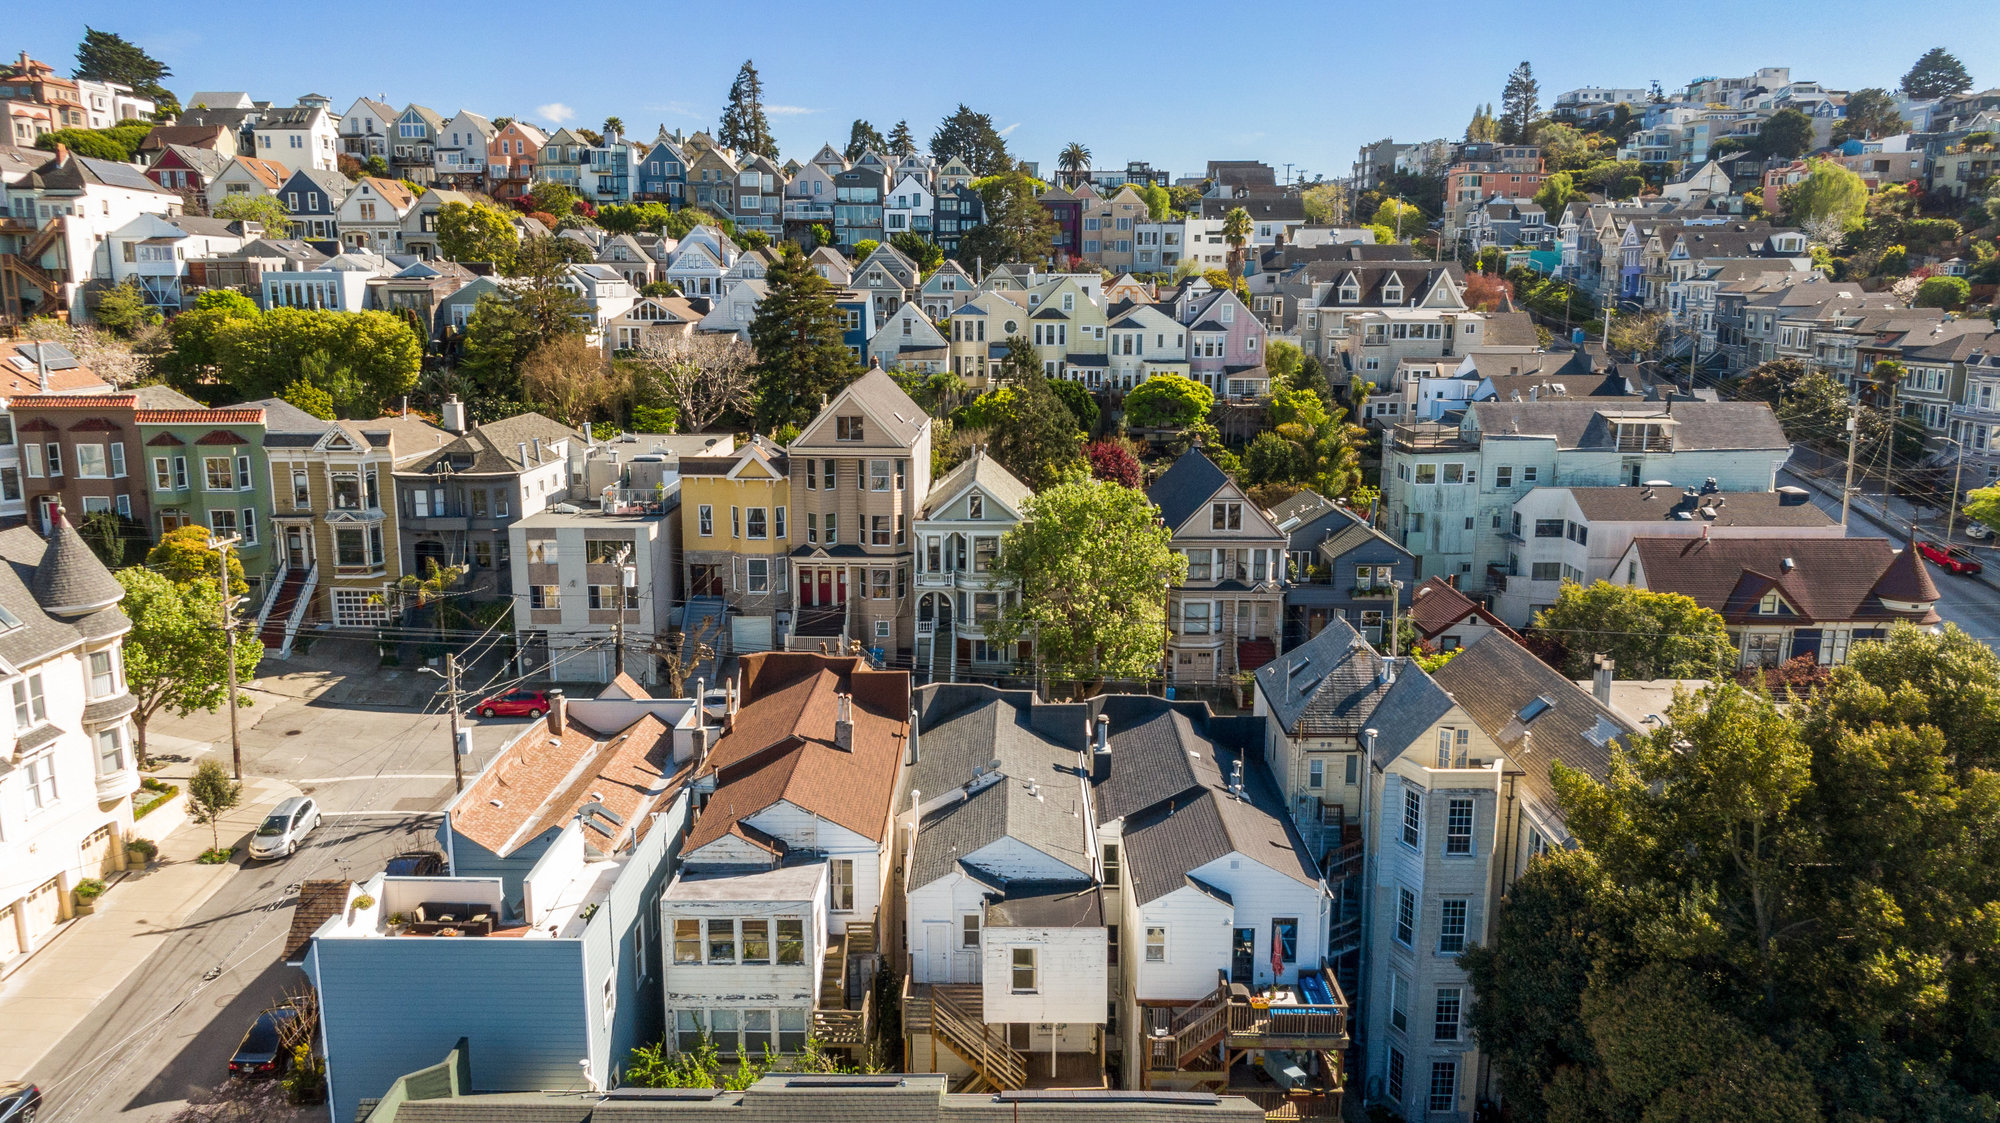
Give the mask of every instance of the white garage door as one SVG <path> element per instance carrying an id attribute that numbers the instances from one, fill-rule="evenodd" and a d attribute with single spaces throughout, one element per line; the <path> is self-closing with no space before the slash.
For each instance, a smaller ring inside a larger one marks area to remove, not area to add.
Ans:
<path id="1" fill-rule="evenodd" d="M 768 616 L 737 616 L 732 618 L 732 629 L 731 638 L 733 651 L 738 654 L 771 650 L 773 643 L 773 619 Z"/>
<path id="2" fill-rule="evenodd" d="M 108 824 L 87 836 L 81 844 L 81 867 L 93 876 L 101 876 L 114 871 L 111 863 L 113 827 Z"/>
<path id="3" fill-rule="evenodd" d="M 9 962 L 21 952 L 17 922 L 17 905 L 9 904 L 0 908 L 0 965 Z"/>
<path id="4" fill-rule="evenodd" d="M 27 895 L 26 904 L 27 936 L 31 944 L 54 927 L 60 920 L 60 904 L 59 883 L 57 879 L 52 879 Z"/>

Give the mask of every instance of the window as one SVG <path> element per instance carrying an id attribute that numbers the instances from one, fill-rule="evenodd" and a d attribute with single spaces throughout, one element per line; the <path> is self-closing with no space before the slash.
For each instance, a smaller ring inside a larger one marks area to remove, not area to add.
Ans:
<path id="1" fill-rule="evenodd" d="M 961 949 L 975 949 L 980 945 L 981 916 L 977 913 L 966 913 L 961 916 Z"/>
<path id="2" fill-rule="evenodd" d="M 1389 1018 L 1392 1028 L 1406 1031 L 1408 1022 L 1407 1009 L 1410 984 L 1401 974 L 1392 971 L 1389 978 L 1390 1000 L 1390 1013 Z"/>
<path id="3" fill-rule="evenodd" d="M 713 536 L 713 505 L 703 504 L 698 506 L 698 532 L 700 536 Z"/>
<path id="4" fill-rule="evenodd" d="M 833 512 L 826 512 L 824 522 L 824 544 L 830 546 L 839 545 L 839 538 L 837 528 L 837 515 Z"/>
<path id="5" fill-rule="evenodd" d="M 1469 855 L 1472 851 L 1473 803 L 1471 799 L 1452 798 L 1448 805 L 1445 853 L 1449 855 Z"/>
<path id="6" fill-rule="evenodd" d="M 1422 812 L 1420 795 L 1415 789 L 1405 788 L 1404 795 L 1402 841 L 1407 845 L 1414 847 L 1420 845 Z"/>
<path id="7" fill-rule="evenodd" d="M 1211 530 L 1240 530 L 1242 526 L 1242 504 L 1231 502 L 1211 504 Z"/>
<path id="8" fill-rule="evenodd" d="M 1511 466 L 1500 466 L 1495 469 L 1495 488 L 1506 489 L 1513 487 L 1513 470 Z"/>
<path id="9" fill-rule="evenodd" d="M 1013 948 L 1012 952 L 1011 989 L 1013 993 L 1036 993 L 1038 988 L 1036 948 Z"/>
<path id="10" fill-rule="evenodd" d="M 249 490 L 252 484 L 251 461 L 248 456 L 238 456 L 236 460 L 236 474 L 235 487 L 239 490 Z M 122 449 L 114 446 L 115 451 L 113 458 L 117 470 L 115 474 L 122 475 Z"/>
<path id="11" fill-rule="evenodd" d="M 310 497 L 307 472 L 302 469 L 294 469 L 292 473 L 293 507 L 298 508 L 310 507 Z M 185 463 L 177 458 L 177 488 L 186 488 Z"/>
<path id="12" fill-rule="evenodd" d="M 1434 1020 L 1434 1041 L 1458 1041 L 1460 1036 L 1462 993 L 1459 987 L 1444 987 L 1437 990 Z"/>
<path id="13" fill-rule="evenodd" d="M 1206 581 L 1211 579 L 1212 552 L 1208 550 L 1191 550 L 1187 552 L 1188 564 L 1187 581 Z"/>
<path id="14" fill-rule="evenodd" d="M 822 489 L 830 491 L 836 488 L 836 461 L 830 457 L 822 461 Z"/>
<path id="15" fill-rule="evenodd" d="M 1453 1110 L 1456 1102 L 1456 1084 L 1457 1066 L 1454 1060 L 1440 1060 L 1432 1062 L 1430 1086 L 1427 1106 L 1431 1112 L 1447 1112 Z"/>
<path id="16" fill-rule="evenodd" d="M 1440 932 L 1438 949 L 1441 954 L 1455 954 L 1463 951 L 1465 944 L 1468 902 L 1465 898 L 1454 898 L 1441 901 L 1440 918 Z"/>
<path id="17" fill-rule="evenodd" d="M 1151 963 L 1166 963 L 1166 929 L 1162 927 L 1147 927 L 1145 931 L 1145 961 Z"/>
<path id="18" fill-rule="evenodd" d="M 968 518 L 972 520 L 983 520 L 983 495 L 975 492 L 968 497 Z"/>
<path id="19" fill-rule="evenodd" d="M 120 442 L 115 442 L 108 445 L 111 475 L 115 478 L 121 478 L 127 476 L 124 445 Z M 241 486 L 248 487 L 247 478 Z"/>
<path id="20" fill-rule="evenodd" d="M 1297 963 L 1297 948 L 1298 922 L 1296 918 L 1274 918 L 1272 922 L 1272 935 L 1274 943 L 1281 953 L 1283 963 Z"/>
<path id="21" fill-rule="evenodd" d="M 116 663 L 113 651 L 108 650 L 89 653 L 88 660 L 90 672 L 90 696 L 94 699 L 107 697 L 118 692 L 118 679 Z"/>
<path id="22" fill-rule="evenodd" d="M 747 537 L 751 539 L 768 539 L 767 509 L 762 507 L 752 507 L 747 509 L 746 515 Z"/>
<path id="23" fill-rule="evenodd" d="M 705 1012 L 699 1009 L 690 1009 L 682 1008 L 675 1010 L 677 1042 L 680 1052 L 689 1053 L 700 1049 L 707 1034 Z"/>
<path id="24" fill-rule="evenodd" d="M 1415 483 L 1422 485 L 1436 484 L 1437 472 L 1437 464 L 1417 464 L 1416 469 L 1416 476 Z"/>
<path id="25" fill-rule="evenodd" d="M 884 492 L 890 490 L 891 464 L 890 460 L 871 460 L 869 462 L 870 490 Z"/>
<path id="26" fill-rule="evenodd" d="M 108 470 L 104 445 L 95 444 L 77 444 L 76 449 L 78 476 L 85 478 L 105 478 L 108 474 Z"/>
<path id="27" fill-rule="evenodd" d="M 865 432 L 864 419 L 857 416 L 838 416 L 836 420 L 836 439 L 840 441 L 852 441 L 856 442 L 865 440 Z"/>
<path id="28" fill-rule="evenodd" d="M 1106 924 L 1107 952 L 1107 966 L 1115 968 L 1119 965 L 1120 946 L 1119 927 L 1115 924 Z"/>
<path id="29" fill-rule="evenodd" d="M 855 910 L 855 894 L 854 863 L 852 859 L 833 859 L 830 864 L 832 877 L 831 892 L 831 908 L 835 911 L 845 912 Z"/>
<path id="30" fill-rule="evenodd" d="M 41 478 L 44 474 L 42 455 L 43 451 L 42 446 L 37 444 L 28 444 L 23 446 L 26 464 L 26 474 L 32 478 Z"/>
<path id="31" fill-rule="evenodd" d="M 786 508 L 782 506 L 774 507 L 773 530 L 773 536 L 778 539 L 783 539 L 787 537 L 786 520 Z"/>
<path id="32" fill-rule="evenodd" d="M 1522 469 L 1522 484 L 1532 484 L 1536 483 L 1538 470 L 1536 466 L 1527 466 Z"/>
<path id="33" fill-rule="evenodd" d="M 30 758 L 25 762 L 26 788 L 27 799 L 35 810 L 44 809 L 54 804 L 59 798 L 57 789 L 54 753 L 50 751 Z"/>
<path id="34" fill-rule="evenodd" d="M 43 679 L 41 673 L 35 673 L 15 682 L 12 687 L 16 726 L 18 730 L 25 730 L 46 720 L 46 708 L 43 687 Z"/>
<path id="35" fill-rule="evenodd" d="M 1560 538 L 1564 537 L 1565 524 L 1563 518 L 1543 519 L 1537 518 L 1534 525 L 1534 537 L 1539 538 Z"/>
<path id="36" fill-rule="evenodd" d="M 769 965 L 771 956 L 769 920 L 763 918 L 745 919 L 741 922 L 741 962 L 745 965 Z"/>
<path id="37" fill-rule="evenodd" d="M 731 538 L 738 538 L 742 537 L 741 514 L 741 507 L 731 506 Z"/>
<path id="38" fill-rule="evenodd" d="M 559 587 L 555 585 L 532 585 L 530 589 L 530 608 L 536 610 L 554 609 L 558 607 Z"/>
<path id="39" fill-rule="evenodd" d="M 1416 920 L 1416 897 L 1413 891 L 1405 887 L 1399 887 L 1399 895 L 1395 929 L 1395 939 L 1406 947 L 1413 946 Z"/>
<path id="40" fill-rule="evenodd" d="M 777 965 L 802 965 L 805 961 L 804 921 L 799 918 L 780 917 L 776 921 L 777 947 Z"/>
<path id="41" fill-rule="evenodd" d="M 243 545 L 252 546 L 257 545 L 257 534 L 254 508 L 242 508 L 241 513 L 241 532 Z"/>
<path id="42" fill-rule="evenodd" d="M 209 512 L 210 527 L 214 535 L 219 538 L 229 537 L 236 534 L 236 512 L 226 509 L 216 509 Z"/>
<path id="43" fill-rule="evenodd" d="M 1388 1096 L 1399 1105 L 1403 1102 L 1405 1060 L 1401 1051 L 1392 1045 L 1388 1051 L 1386 1082 Z"/>
<path id="44" fill-rule="evenodd" d="M 1325 761 L 1318 759 L 1308 761 L 1308 776 L 1307 787 L 1312 790 L 1321 790 L 1324 784 Z"/>
<path id="45" fill-rule="evenodd" d="M 873 515 L 871 519 L 871 544 L 878 546 L 887 546 L 891 544 L 890 518 L 886 515 Z"/>
<path id="46" fill-rule="evenodd" d="M 1346 756 L 1345 777 L 1345 783 L 1351 787 L 1358 782 L 1358 774 L 1359 758 L 1358 754 L 1351 754 Z"/>
<path id="47" fill-rule="evenodd" d="M 736 960 L 736 941 L 735 922 L 730 919 L 711 918 L 707 922 L 707 950 L 706 961 L 710 964 L 734 964 Z"/>
<path id="48" fill-rule="evenodd" d="M 1119 843 L 1107 842 L 1102 846 L 1103 884 L 1108 887 L 1114 887 L 1120 885 L 1121 870 L 1119 848 Z"/>
<path id="49" fill-rule="evenodd" d="M 1205 635 L 1209 633 L 1210 627 L 1211 604 L 1207 602 L 1187 602 L 1182 605 L 1182 622 L 1181 635 Z"/>
<path id="50" fill-rule="evenodd" d="M 1562 577 L 1562 564 L 1558 562 L 1535 562 L 1530 564 L 1530 580 L 1535 581 L 1559 581 Z"/>
<path id="51" fill-rule="evenodd" d="M 818 489 L 817 468 L 815 459 L 805 459 L 804 464 L 804 476 L 807 489 L 814 490 Z"/>
<path id="52" fill-rule="evenodd" d="M 699 965 L 702 961 L 702 953 L 700 929 L 700 921 L 696 919 L 678 918 L 674 922 L 673 962 L 677 965 Z"/>

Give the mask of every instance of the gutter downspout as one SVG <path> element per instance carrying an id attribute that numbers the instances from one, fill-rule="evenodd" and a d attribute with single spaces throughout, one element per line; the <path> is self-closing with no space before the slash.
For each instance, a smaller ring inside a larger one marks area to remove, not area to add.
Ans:
<path id="1" fill-rule="evenodd" d="M 1376 819 L 1371 802 L 1370 791 L 1374 752 L 1379 733 L 1374 727 L 1362 730 L 1363 758 L 1361 762 L 1361 809 L 1363 817 L 1364 857 L 1363 885 L 1359 894 L 1361 935 L 1357 966 L 1357 990 L 1365 995 L 1369 984 L 1370 951 L 1372 944 L 1371 905 L 1375 888 L 1375 869 L 1378 848 L 1371 838 Z M 1349 996 L 1350 1007 L 1357 996 Z M 1361 1034 L 1366 1035 L 1365 1023 Z M 1367 1082 L 1364 1074 L 1364 1091 Z"/>

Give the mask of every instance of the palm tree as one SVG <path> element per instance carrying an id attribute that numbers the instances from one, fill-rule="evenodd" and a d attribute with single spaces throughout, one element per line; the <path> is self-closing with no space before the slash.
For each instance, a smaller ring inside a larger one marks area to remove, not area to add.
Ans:
<path id="1" fill-rule="evenodd" d="M 1058 159 L 1059 167 L 1067 179 L 1070 187 L 1074 187 L 1077 181 L 1090 166 L 1091 156 L 1090 150 L 1080 142 L 1070 142 L 1060 153 Z"/>
<path id="2" fill-rule="evenodd" d="M 621 118 L 614 115 L 606 118 L 603 124 L 602 131 L 606 136 L 624 136 L 624 124 Z"/>
<path id="3" fill-rule="evenodd" d="M 1241 276 L 1243 248 L 1249 239 L 1252 229 L 1252 218 L 1244 208 L 1236 207 L 1227 212 L 1223 220 L 1222 233 L 1229 246 L 1229 270 L 1232 276 Z"/>

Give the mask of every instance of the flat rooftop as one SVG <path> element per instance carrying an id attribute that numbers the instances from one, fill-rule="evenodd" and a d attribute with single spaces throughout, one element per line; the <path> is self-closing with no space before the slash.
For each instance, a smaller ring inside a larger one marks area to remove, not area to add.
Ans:
<path id="1" fill-rule="evenodd" d="M 827 864 L 821 862 L 769 870 L 734 874 L 712 873 L 677 877 L 664 896 L 668 901 L 809 901 L 816 897 L 827 877 Z"/>

